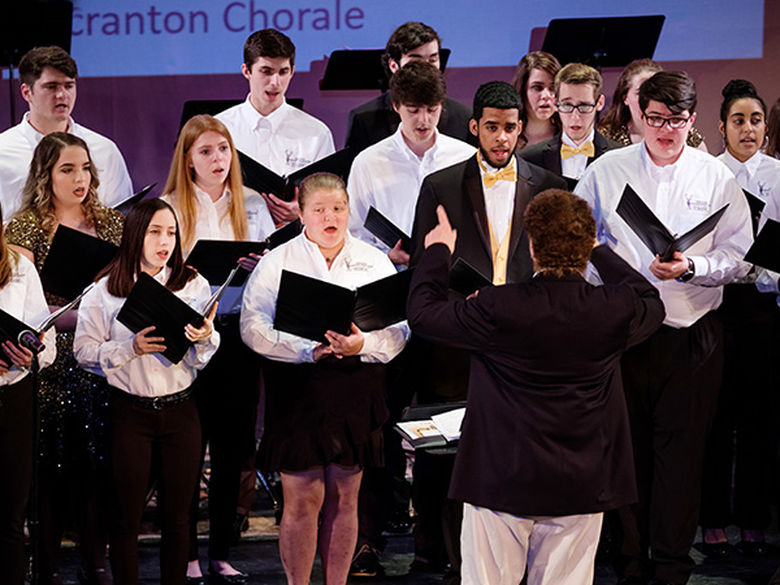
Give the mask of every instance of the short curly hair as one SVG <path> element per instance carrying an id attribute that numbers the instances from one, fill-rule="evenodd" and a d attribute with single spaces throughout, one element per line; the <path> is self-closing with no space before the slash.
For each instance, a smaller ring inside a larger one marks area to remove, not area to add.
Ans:
<path id="1" fill-rule="evenodd" d="M 533 246 L 535 268 L 559 276 L 569 273 L 580 273 L 585 270 L 594 244 L 596 233 L 596 225 L 591 209 L 584 200 L 570 192 L 557 189 L 548 189 L 534 197 L 526 209 L 524 216 L 525 226 Z"/>
<path id="2" fill-rule="evenodd" d="M 442 73 L 438 68 L 424 61 L 411 61 L 397 71 L 390 79 L 390 92 L 392 103 L 396 106 L 406 105 L 423 106 L 438 106 L 445 102 L 447 93 L 446 82 Z"/>

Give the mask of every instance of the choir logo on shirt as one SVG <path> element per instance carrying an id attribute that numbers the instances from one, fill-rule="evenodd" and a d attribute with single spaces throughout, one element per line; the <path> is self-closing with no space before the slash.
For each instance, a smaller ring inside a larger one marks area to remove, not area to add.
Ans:
<path id="1" fill-rule="evenodd" d="M 304 157 L 296 156 L 296 154 L 293 150 L 286 149 L 285 151 L 286 163 L 289 168 L 299 169 L 312 163 L 313 161 Z"/>
<path id="2" fill-rule="evenodd" d="M 686 205 L 689 210 L 702 213 L 709 213 L 711 206 L 711 202 L 707 200 L 696 199 L 696 195 L 685 195 Z"/>
<path id="3" fill-rule="evenodd" d="M 346 258 L 345 263 L 347 270 L 353 272 L 366 272 L 371 271 L 375 265 L 361 261 L 354 261 L 350 258 Z"/>

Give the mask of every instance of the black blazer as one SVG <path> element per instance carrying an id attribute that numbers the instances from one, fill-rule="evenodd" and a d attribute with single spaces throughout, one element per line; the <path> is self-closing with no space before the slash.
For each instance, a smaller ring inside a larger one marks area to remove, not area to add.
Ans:
<path id="1" fill-rule="evenodd" d="M 665 313 L 657 289 L 604 245 L 594 250 L 592 259 L 605 284 L 594 287 L 578 275 L 561 278 L 540 275 L 529 282 L 482 289 L 478 297 L 464 301 L 447 301 L 447 286 L 450 255 L 445 245 L 435 245 L 425 251 L 412 278 L 407 314 L 413 332 L 435 342 L 446 343 L 471 352 L 468 401 L 449 494 L 454 499 L 520 516 L 585 514 L 614 509 L 637 500 L 629 426 L 620 373 L 620 358 L 626 348 L 649 337 L 662 322 Z"/>
<path id="2" fill-rule="evenodd" d="M 518 155 L 527 161 L 546 169 L 551 172 L 559 176 L 563 175 L 560 155 L 560 151 L 562 143 L 561 132 L 550 139 L 527 147 L 519 151 Z M 594 138 L 594 144 L 595 156 L 588 158 L 587 165 L 591 164 L 594 160 L 609 150 L 622 147 L 622 145 L 607 138 L 597 131 L 595 131 Z"/>
<path id="3" fill-rule="evenodd" d="M 493 276 L 492 254 L 489 236 L 487 215 L 477 159 L 474 155 L 465 161 L 434 173 L 424 179 L 417 203 L 410 254 L 412 266 L 418 262 L 423 251 L 425 235 L 437 224 L 436 208 L 440 203 L 445 207 L 451 223 L 459 231 L 455 257 L 462 257 L 491 280 Z M 409 353 L 416 376 L 411 383 L 420 404 L 462 400 L 466 400 L 469 372 L 469 360 L 465 352 L 450 347 L 446 344 L 434 344 L 413 335 L 409 345 Z M 523 214 L 528 203 L 537 193 L 549 188 L 567 188 L 564 180 L 515 156 L 518 176 L 507 266 L 507 283 L 529 280 L 533 271 L 523 219 Z"/>
<path id="4" fill-rule="evenodd" d="M 368 147 L 394 134 L 400 123 L 400 118 L 393 108 L 389 91 L 385 92 L 376 98 L 349 111 L 347 134 L 345 146 L 353 149 L 356 154 Z M 444 106 L 437 128 L 442 133 L 476 146 L 476 138 L 469 132 L 469 123 L 472 113 L 470 108 L 458 101 L 447 97 Z"/>
<path id="5" fill-rule="evenodd" d="M 437 223 L 436 208 L 440 203 L 444 206 L 452 226 L 458 229 L 458 239 L 454 257 L 462 257 L 491 280 L 493 275 L 492 253 L 490 244 L 487 213 L 485 206 L 480 173 L 477 159 L 475 155 L 465 161 L 434 173 L 424 179 L 417 203 L 412 235 L 412 265 L 418 261 L 424 247 L 424 237 Z M 510 237 L 507 282 L 520 282 L 530 278 L 533 271 L 523 219 L 523 214 L 528 203 L 537 193 L 549 188 L 567 188 L 564 180 L 537 166 L 515 156 L 518 180 L 516 184 L 514 212 Z"/>

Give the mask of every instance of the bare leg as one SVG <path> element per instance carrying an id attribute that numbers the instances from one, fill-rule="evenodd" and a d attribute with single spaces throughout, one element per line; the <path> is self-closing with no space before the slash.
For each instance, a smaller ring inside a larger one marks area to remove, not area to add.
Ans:
<path id="1" fill-rule="evenodd" d="M 318 515 L 325 497 L 325 473 L 322 468 L 307 471 L 281 474 L 284 502 L 284 509 L 280 527 L 279 545 L 281 558 L 289 585 L 308 585 L 316 552 Z"/>
<path id="2" fill-rule="evenodd" d="M 344 468 L 334 465 L 330 465 L 325 468 L 325 496 L 319 541 L 319 548 L 323 571 L 324 585 L 346 585 L 350 565 L 357 541 L 358 527 L 357 502 L 362 473 L 358 467 Z"/>

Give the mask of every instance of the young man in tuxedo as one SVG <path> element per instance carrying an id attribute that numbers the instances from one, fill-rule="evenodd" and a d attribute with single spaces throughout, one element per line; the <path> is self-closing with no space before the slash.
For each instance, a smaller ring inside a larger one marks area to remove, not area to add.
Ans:
<path id="1" fill-rule="evenodd" d="M 639 101 L 645 126 L 643 142 L 606 153 L 586 169 L 575 190 L 593 208 L 600 239 L 642 274 L 658 289 L 667 314 L 661 328 L 647 340 L 626 352 L 622 360 L 622 373 L 632 433 L 639 502 L 621 514 L 623 541 L 620 545 L 620 584 L 685 585 L 695 564 L 688 554 L 697 530 L 703 458 L 706 436 L 714 414 L 722 367 L 722 328 L 714 313 L 721 302 L 723 285 L 746 276 L 751 266 L 742 260 L 753 240 L 749 209 L 741 189 L 730 170 L 719 160 L 686 144 L 687 135 L 695 120 L 696 90 L 693 80 L 683 71 L 658 72 L 640 86 Z M 628 183 L 671 233 L 685 233 L 728 204 L 714 230 L 683 252 L 675 251 L 672 260 L 663 263 L 615 211 Z"/>
<path id="2" fill-rule="evenodd" d="M 514 88 L 508 83 L 495 81 L 481 85 L 475 95 L 470 130 L 479 142 L 478 152 L 464 161 L 429 175 L 423 182 L 417 204 L 412 235 L 412 266 L 418 262 L 424 250 L 424 237 L 438 222 L 436 208 L 442 205 L 459 236 L 452 259 L 462 258 L 496 285 L 525 281 L 531 278 L 533 270 L 523 218 L 525 208 L 535 195 L 548 188 L 566 188 L 563 179 L 514 155 L 522 124 L 522 101 Z M 460 562 L 459 545 L 461 504 L 447 498 L 454 456 L 418 452 L 414 466 L 413 500 L 418 519 L 415 537 L 415 552 L 418 566 L 435 566 L 440 563 L 440 550 L 446 546 L 448 561 L 453 566 L 448 578 L 453 583 L 457 583 Z M 413 355 L 413 378 L 408 382 L 416 391 L 419 405 L 466 400 L 469 375 L 469 356 L 463 350 L 413 337 L 409 350 Z"/>
<path id="3" fill-rule="evenodd" d="M 552 172 L 565 178 L 570 188 L 574 187 L 587 166 L 606 151 L 620 147 L 618 143 L 608 139 L 598 132 L 594 127 L 597 115 L 604 107 L 605 97 L 601 92 L 602 80 L 600 73 L 592 67 L 578 63 L 570 63 L 562 68 L 555 76 L 554 86 L 556 106 L 561 121 L 562 131 L 549 140 L 527 147 L 519 152 L 519 156 Z"/>
<path id="4" fill-rule="evenodd" d="M 386 74 L 390 77 L 408 62 L 416 60 L 425 61 L 441 69 L 440 55 L 441 40 L 434 29 L 420 22 L 407 22 L 397 28 L 392 34 L 388 41 L 382 58 Z M 346 145 L 357 153 L 391 135 L 395 132 L 400 122 L 400 118 L 394 108 L 389 92 L 385 92 L 376 98 L 349 111 Z M 440 132 L 463 141 L 471 142 L 468 124 L 471 113 L 469 107 L 449 97 L 445 99 L 437 128 Z"/>

